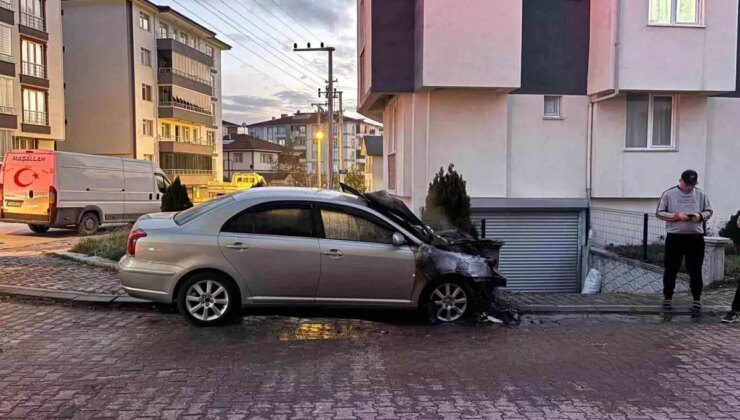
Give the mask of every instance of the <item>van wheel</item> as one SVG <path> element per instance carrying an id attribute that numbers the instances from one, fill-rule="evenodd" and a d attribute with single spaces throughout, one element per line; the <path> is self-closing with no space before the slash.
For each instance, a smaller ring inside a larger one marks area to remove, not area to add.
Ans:
<path id="1" fill-rule="evenodd" d="M 35 233 L 39 233 L 39 234 L 47 232 L 50 228 L 49 226 L 43 225 L 29 224 L 28 226 L 30 230 L 34 232 Z"/>
<path id="2" fill-rule="evenodd" d="M 241 307 L 238 290 L 232 281 L 222 275 L 212 272 L 201 272 L 187 279 L 179 290 L 176 298 L 178 310 L 189 322 L 199 326 L 205 326 L 222 325 L 234 319 L 238 314 Z"/>
<path id="3" fill-rule="evenodd" d="M 88 236 L 94 234 L 98 230 L 99 226 L 99 221 L 98 216 L 92 212 L 88 212 L 83 214 L 77 227 L 77 231 L 79 235 L 84 236 Z"/>

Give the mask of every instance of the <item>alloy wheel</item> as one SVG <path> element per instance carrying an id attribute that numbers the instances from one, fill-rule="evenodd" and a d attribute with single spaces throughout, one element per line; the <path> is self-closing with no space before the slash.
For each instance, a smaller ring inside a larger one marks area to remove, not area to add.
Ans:
<path id="1" fill-rule="evenodd" d="M 201 280 L 190 287 L 187 292 L 185 300 L 186 307 L 190 314 L 196 319 L 200 321 L 214 321 L 222 317 L 229 305 L 229 298 L 228 293 L 225 287 L 216 281 L 212 280 Z"/>
<path id="2" fill-rule="evenodd" d="M 440 321 L 445 322 L 452 322 L 458 320 L 465 314 L 467 306 L 467 295 L 464 289 L 459 285 L 452 283 L 445 283 L 436 287 L 432 292 L 431 299 L 436 318 Z"/>

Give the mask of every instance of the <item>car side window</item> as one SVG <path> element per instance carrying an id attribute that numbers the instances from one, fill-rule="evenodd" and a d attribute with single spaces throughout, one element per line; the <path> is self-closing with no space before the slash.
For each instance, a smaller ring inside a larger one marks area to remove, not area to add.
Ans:
<path id="1" fill-rule="evenodd" d="M 321 219 L 323 223 L 324 231 L 324 238 L 329 239 L 366 242 L 376 243 L 391 244 L 394 231 L 378 224 L 366 218 L 355 215 L 336 209 L 321 209 Z"/>
<path id="2" fill-rule="evenodd" d="M 241 213 L 227 222 L 222 229 L 223 232 L 251 234 L 308 237 L 312 237 L 311 209 L 307 207 L 280 207 L 278 208 L 269 208 L 257 210 L 247 210 Z"/>

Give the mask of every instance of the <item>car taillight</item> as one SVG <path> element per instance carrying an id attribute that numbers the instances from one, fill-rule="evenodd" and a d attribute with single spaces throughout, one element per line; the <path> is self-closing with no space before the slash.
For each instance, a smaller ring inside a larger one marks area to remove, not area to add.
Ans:
<path id="1" fill-rule="evenodd" d="M 136 250 L 136 244 L 138 240 L 147 236 L 147 233 L 141 229 L 135 229 L 130 232 L 127 243 L 127 255 L 135 256 Z"/>
<path id="2" fill-rule="evenodd" d="M 49 215 L 49 222 L 54 223 L 56 218 L 57 202 L 57 191 L 54 186 L 49 186 L 49 205 L 48 209 Z"/>

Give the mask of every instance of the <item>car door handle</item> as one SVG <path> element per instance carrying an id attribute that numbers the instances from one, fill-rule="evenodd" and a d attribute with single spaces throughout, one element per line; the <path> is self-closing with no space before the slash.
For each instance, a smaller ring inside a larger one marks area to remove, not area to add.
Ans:
<path id="1" fill-rule="evenodd" d="M 236 243 L 226 245 L 227 248 L 236 250 L 241 251 L 243 251 L 249 249 L 249 246 L 241 242 L 234 242 Z"/>
<path id="2" fill-rule="evenodd" d="M 343 256 L 343 252 L 341 250 L 335 249 L 331 249 L 327 251 L 322 252 L 324 253 L 322 254 L 328 256 L 331 258 L 339 258 Z"/>

